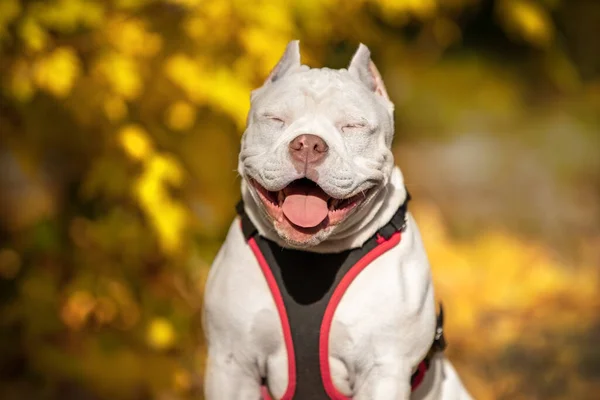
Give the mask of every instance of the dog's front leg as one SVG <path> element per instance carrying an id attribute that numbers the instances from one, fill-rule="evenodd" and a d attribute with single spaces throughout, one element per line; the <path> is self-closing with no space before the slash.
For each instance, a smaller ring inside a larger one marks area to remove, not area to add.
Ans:
<path id="1" fill-rule="evenodd" d="M 376 362 L 374 366 L 370 368 L 363 379 L 357 379 L 353 400 L 378 400 L 382 399 L 407 400 L 410 398 L 411 390 L 410 382 L 411 370 L 407 363 L 399 363 L 396 359 L 388 362 L 382 361 Z"/>
<path id="2" fill-rule="evenodd" d="M 238 361 L 237 357 L 231 352 L 227 352 L 211 351 L 209 348 L 209 354 L 205 378 L 205 398 L 208 400 L 257 400 L 261 399 L 260 384 L 260 379 L 258 375 L 250 365 L 246 365 L 242 362 Z"/>

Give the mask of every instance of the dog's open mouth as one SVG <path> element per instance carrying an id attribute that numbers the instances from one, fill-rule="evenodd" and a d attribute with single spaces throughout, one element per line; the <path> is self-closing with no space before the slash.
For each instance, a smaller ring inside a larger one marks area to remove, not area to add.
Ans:
<path id="1" fill-rule="evenodd" d="M 340 221 L 365 198 L 365 194 L 361 193 L 345 199 L 338 199 L 330 196 L 314 182 L 306 178 L 302 178 L 292 182 L 283 189 L 276 192 L 269 191 L 252 179 L 253 184 L 271 216 L 278 220 L 284 218 L 297 228 L 304 230 L 312 230 L 335 224 Z"/>

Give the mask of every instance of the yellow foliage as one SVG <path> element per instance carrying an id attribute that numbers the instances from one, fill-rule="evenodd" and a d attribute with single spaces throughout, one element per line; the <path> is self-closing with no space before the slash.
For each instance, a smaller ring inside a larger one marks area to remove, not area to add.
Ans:
<path id="1" fill-rule="evenodd" d="M 169 128 L 173 130 L 178 131 L 186 130 L 192 127 L 195 121 L 196 116 L 196 112 L 193 106 L 186 102 L 178 101 L 170 106 L 167 110 L 165 117 L 166 123 Z"/>
<path id="2" fill-rule="evenodd" d="M 444 17 L 440 17 L 435 19 L 433 23 L 433 33 L 436 40 L 442 47 L 446 47 L 458 41 L 461 37 L 461 33 L 460 29 L 456 23 L 449 19 Z"/>
<path id="3" fill-rule="evenodd" d="M 9 88 L 11 94 L 18 100 L 24 102 L 29 100 L 33 95 L 35 91 L 32 76 L 31 65 L 24 59 L 19 59 L 14 64 L 12 69 Z"/>
<path id="4" fill-rule="evenodd" d="M 172 157 L 154 153 L 145 163 L 143 172 L 134 185 L 134 193 L 143 209 L 148 216 L 158 236 L 161 246 L 166 253 L 173 253 L 180 249 L 184 231 L 187 226 L 186 210 L 182 205 L 172 199 L 168 191 L 167 184 L 176 187 L 182 184 L 183 172 L 178 162 Z"/>
<path id="5" fill-rule="evenodd" d="M 134 159 L 139 161 L 148 158 L 153 151 L 148 135 L 142 127 L 138 125 L 127 125 L 120 130 L 119 139 L 121 145 L 127 154 Z"/>
<path id="6" fill-rule="evenodd" d="M 148 32 L 145 22 L 138 19 L 119 16 L 111 20 L 106 26 L 106 33 L 109 43 L 117 49 L 122 55 L 146 57 L 155 55 L 162 48 L 162 38 L 157 34 Z"/>
<path id="7" fill-rule="evenodd" d="M 34 67 L 34 80 L 39 87 L 48 91 L 57 97 L 65 97 L 69 94 L 77 79 L 80 73 L 80 62 L 73 48 L 67 47 L 61 47 L 37 61 Z"/>
<path id="8" fill-rule="evenodd" d="M 183 54 L 175 54 L 166 60 L 164 66 L 165 72 L 168 78 L 182 89 L 192 101 L 198 104 L 205 101 L 207 88 L 203 77 L 203 73 L 200 66 L 188 56 Z"/>
<path id="9" fill-rule="evenodd" d="M 249 27 L 240 31 L 240 38 L 248 54 L 254 58 L 254 64 L 258 63 L 259 73 L 266 77 L 270 71 L 277 62 L 288 42 L 293 38 L 289 35 L 270 32 L 258 27 Z"/>
<path id="10" fill-rule="evenodd" d="M 158 236 L 159 241 L 164 251 L 168 253 L 176 252 L 181 247 L 182 235 L 187 225 L 187 214 L 185 208 L 171 197 L 168 187 L 180 187 L 183 179 L 183 171 L 178 161 L 171 156 L 155 153 L 147 133 L 140 125 L 127 125 L 120 131 L 119 141 L 124 150 L 132 159 L 143 162 L 143 170 L 141 174 L 136 180 L 133 186 L 132 192 L 139 202 L 142 209 L 148 217 Z"/>
<path id="11" fill-rule="evenodd" d="M 437 8 L 437 4 L 436 0 L 406 0 L 407 5 L 409 10 L 415 15 L 421 18 L 426 18 L 431 16 L 435 13 Z"/>
<path id="12" fill-rule="evenodd" d="M 161 182 L 175 186 L 180 186 L 183 179 L 183 170 L 179 162 L 174 157 L 162 154 L 157 154 L 150 159 L 146 169 Z"/>
<path id="13" fill-rule="evenodd" d="M 505 232 L 492 232 L 483 233 L 473 240 L 463 242 L 450 238 L 445 229 L 438 211 L 431 205 L 421 204 L 413 208 L 421 229 L 433 270 L 436 293 L 453 315 L 447 320 L 453 335 L 458 336 L 462 333 L 475 332 L 486 314 L 499 313 L 506 316 L 493 331 L 494 337 L 485 343 L 489 347 L 500 348 L 508 344 L 525 329 L 528 322 L 527 315 L 539 308 L 543 310 L 548 302 L 564 296 L 587 310 L 596 297 L 597 281 L 589 278 L 594 275 L 593 270 L 585 267 L 570 271 L 560 264 L 544 246 L 526 242 Z M 570 322 L 556 316 L 554 323 Z"/>
<path id="14" fill-rule="evenodd" d="M 182 6 L 186 7 L 191 9 L 200 5 L 205 1 L 201 0 L 167 0 L 168 2 Z"/>
<path id="15" fill-rule="evenodd" d="M 231 1 L 227 1 L 209 0 L 204 3 L 202 8 L 202 12 L 206 19 L 215 21 L 219 21 L 224 22 L 227 18 L 231 11 L 233 5 Z M 249 8 L 247 3 L 245 8 L 244 6 L 243 9 Z M 255 4 L 250 7 L 255 9 Z"/>
<path id="16" fill-rule="evenodd" d="M 0 42 L 5 39 L 8 34 L 7 30 L 7 26 L 14 20 L 18 17 L 21 12 L 21 6 L 19 0 L 5 0 L 0 3 Z"/>
<path id="17" fill-rule="evenodd" d="M 260 7 L 242 7 L 238 8 L 239 12 L 243 15 L 245 19 L 249 22 L 256 28 L 268 33 L 283 35 L 288 38 L 295 33 L 292 9 L 284 2 L 276 0 L 262 0 Z M 271 39 L 280 40 L 274 35 Z"/>
<path id="18" fill-rule="evenodd" d="M 249 84 L 238 79 L 228 70 L 223 68 L 216 71 L 211 77 L 209 81 L 209 87 L 207 95 L 212 101 L 216 108 L 220 109 L 227 113 L 237 125 L 240 130 L 245 126 L 247 114 L 250 106 L 249 95 L 252 88 Z"/>
<path id="19" fill-rule="evenodd" d="M 533 44 L 544 47 L 550 44 L 554 35 L 553 26 L 550 18 L 545 9 L 535 2 L 531 0 L 505 0 L 498 3 L 500 13 L 503 14 L 503 20 L 507 25 L 511 32 L 522 37 Z"/>
<path id="20" fill-rule="evenodd" d="M 424 19 L 429 17 L 435 14 L 437 7 L 437 0 L 374 0 L 373 2 L 379 5 L 384 13 L 394 15 L 409 14 Z"/>
<path id="21" fill-rule="evenodd" d="M 120 96 L 116 95 L 108 95 L 103 104 L 104 111 L 108 119 L 112 122 L 117 122 L 123 119 L 127 114 L 127 105 L 125 101 Z"/>
<path id="22" fill-rule="evenodd" d="M 76 0 L 53 0 L 41 3 L 38 3 L 33 6 L 33 12 L 45 26 L 64 32 L 72 32 L 81 26 L 90 28 L 99 26 L 104 21 L 104 8 L 101 2 L 97 2 L 93 0 L 86 1 Z"/>
<path id="23" fill-rule="evenodd" d="M 118 52 L 112 52 L 107 54 L 96 63 L 96 71 L 109 85 L 113 92 L 127 100 L 132 100 L 138 97 L 143 87 L 139 69 L 136 61 Z"/>
<path id="24" fill-rule="evenodd" d="M 120 10 L 126 10 L 130 11 L 132 10 L 136 10 L 154 1 L 155 0 L 113 0 L 113 2 L 116 8 Z"/>
<path id="25" fill-rule="evenodd" d="M 150 323 L 147 329 L 147 342 L 150 347 L 159 350 L 163 350 L 167 349 L 173 345 L 175 341 L 175 332 L 171 323 L 166 318 L 154 318 Z"/>
<path id="26" fill-rule="evenodd" d="M 43 50 L 46 46 L 48 40 L 48 36 L 46 32 L 36 20 L 31 17 L 26 17 L 19 26 L 19 35 L 25 44 L 30 50 L 35 51 L 39 51 Z"/>
<path id="27" fill-rule="evenodd" d="M 178 54 L 169 58 L 165 63 L 164 68 L 169 79 L 183 90 L 194 103 L 201 103 L 207 101 L 214 107 L 224 111 L 241 127 L 245 124 L 246 116 L 249 106 L 249 94 L 252 89 L 250 85 L 240 79 L 227 69 L 221 68 L 211 71 L 203 70 L 199 63 L 184 55 Z"/>
<path id="28" fill-rule="evenodd" d="M 210 28 L 207 19 L 202 16 L 191 15 L 186 20 L 183 24 L 183 28 L 186 34 L 192 39 L 199 40 L 207 35 L 208 35 Z"/>

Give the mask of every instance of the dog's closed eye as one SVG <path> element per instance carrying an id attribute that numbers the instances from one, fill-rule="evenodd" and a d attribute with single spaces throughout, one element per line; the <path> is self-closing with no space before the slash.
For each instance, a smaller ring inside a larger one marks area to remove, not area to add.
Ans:
<path id="1" fill-rule="evenodd" d="M 348 123 L 342 126 L 341 130 L 346 133 L 349 132 L 357 130 L 361 130 L 365 128 L 367 124 L 363 122 L 351 122 L 353 123 Z"/>
<path id="2" fill-rule="evenodd" d="M 284 120 L 282 118 L 275 116 L 270 115 L 266 115 L 265 118 L 266 118 L 273 121 L 284 123 Z"/>
<path id="3" fill-rule="evenodd" d="M 276 127 L 282 127 L 285 125 L 285 121 L 283 118 L 276 115 L 270 114 L 263 114 L 261 117 L 264 123 Z"/>

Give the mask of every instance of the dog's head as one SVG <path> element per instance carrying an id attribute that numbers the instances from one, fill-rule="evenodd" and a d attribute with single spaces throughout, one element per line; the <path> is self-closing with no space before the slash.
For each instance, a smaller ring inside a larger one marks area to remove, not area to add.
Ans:
<path id="1" fill-rule="evenodd" d="M 391 146 L 394 131 L 393 120 L 393 106 L 388 97 L 379 72 L 371 60 L 368 48 L 361 44 L 352 59 L 347 69 L 312 69 L 301 64 L 298 40 L 289 43 L 282 57 L 263 85 L 252 93 L 246 131 L 243 136 L 238 169 L 252 198 L 256 202 L 264 217 L 282 239 L 294 247 L 311 247 L 322 242 L 352 219 L 360 209 L 368 207 L 375 196 L 388 182 L 394 164 Z"/>

